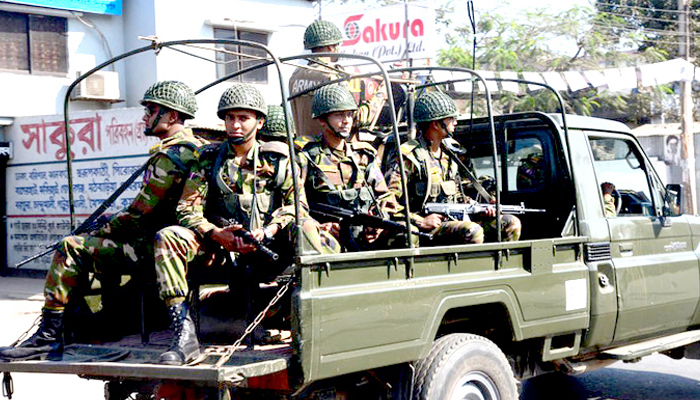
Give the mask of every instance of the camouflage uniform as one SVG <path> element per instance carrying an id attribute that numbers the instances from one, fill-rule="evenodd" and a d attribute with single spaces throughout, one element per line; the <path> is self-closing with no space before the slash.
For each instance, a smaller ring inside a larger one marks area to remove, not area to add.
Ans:
<path id="1" fill-rule="evenodd" d="M 616 217 L 616 208 L 614 198 L 611 194 L 605 194 L 603 195 L 604 203 L 604 214 L 606 218 L 611 218 Z"/>
<path id="2" fill-rule="evenodd" d="M 330 59 L 321 57 L 309 59 L 308 66 L 296 68 L 289 81 L 289 92 L 292 96 L 331 80 L 337 79 L 342 68 L 339 64 L 332 64 Z M 316 20 L 307 27 L 304 36 L 304 49 L 311 50 L 322 47 L 339 45 L 343 40 L 342 32 L 333 23 L 323 20 Z M 321 124 L 312 117 L 312 109 L 313 91 L 295 98 L 291 102 L 296 130 L 301 136 L 317 136 L 321 131 Z"/>
<path id="3" fill-rule="evenodd" d="M 385 218 L 393 216 L 399 207 L 394 197 L 389 191 L 380 169 L 375 160 L 376 151 L 370 144 L 363 142 L 345 142 L 345 148 L 341 151 L 332 149 L 321 142 L 314 142 L 306 145 L 300 157 L 303 178 L 307 195 L 312 208 L 314 203 L 325 203 L 351 209 L 358 209 L 362 212 L 369 212 Z M 322 236 L 327 234 L 326 230 L 321 232 Z M 390 238 L 383 238 L 379 241 L 386 241 Z"/>
<path id="4" fill-rule="evenodd" d="M 199 147 L 204 143 L 194 136 L 188 128 L 166 139 L 151 148 L 143 186 L 138 194 L 126 209 L 113 215 L 108 222 L 92 234 L 66 237 L 62 240 L 49 269 L 44 292 L 46 299 L 45 307 L 50 310 L 63 310 L 68 301 L 73 290 L 86 281 L 89 272 L 107 273 L 117 273 L 127 265 L 134 265 L 139 259 L 149 254 L 151 241 L 158 229 L 176 222 L 174 212 L 189 170 L 197 161 Z"/>
<path id="5" fill-rule="evenodd" d="M 294 198 L 293 179 L 289 162 L 287 145 L 279 142 L 261 143 L 256 142 L 241 166 L 234 162 L 234 153 L 229 144 L 225 142 L 218 146 L 210 146 L 203 150 L 198 170 L 191 173 L 177 207 L 180 226 L 169 227 L 158 232 L 156 239 L 156 272 L 160 288 L 160 296 L 165 300 L 184 297 L 188 291 L 186 277 L 189 262 L 208 263 L 214 253 L 222 247 L 207 238 L 216 225 L 212 222 L 219 218 L 233 218 L 249 230 L 259 229 L 276 223 L 280 229 L 271 246 L 288 257 L 297 230 L 294 221 Z M 315 224 L 310 220 L 305 220 L 302 224 L 304 248 L 312 248 L 321 254 L 329 251 L 321 244 Z M 261 268 L 260 273 L 268 280 L 277 275 L 271 269 Z M 300 188 L 300 201 L 305 208 L 306 202 L 304 191 Z"/>

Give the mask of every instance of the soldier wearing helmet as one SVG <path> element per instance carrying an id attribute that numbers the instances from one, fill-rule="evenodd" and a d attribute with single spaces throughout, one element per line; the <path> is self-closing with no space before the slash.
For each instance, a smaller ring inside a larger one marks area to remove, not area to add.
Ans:
<path id="1" fill-rule="evenodd" d="M 425 215 L 422 211 L 425 203 L 431 202 L 448 203 L 468 201 L 461 189 L 462 185 L 458 162 L 452 158 L 444 147 L 443 140 L 451 136 L 456 129 L 458 112 L 454 101 L 446 94 L 439 92 L 428 92 L 419 97 L 414 107 L 414 116 L 419 132 L 417 139 L 409 141 L 401 145 L 400 150 L 403 157 L 406 174 L 411 218 L 421 231 L 432 233 L 436 241 L 443 244 L 482 243 L 486 234 L 496 231 L 496 223 L 489 220 L 482 225 L 473 221 L 445 221 L 442 215 L 436 214 Z M 388 169 L 386 175 L 391 190 L 399 200 L 399 204 L 403 204 L 404 194 L 402 188 L 398 154 L 389 155 Z M 508 240 L 517 240 L 520 235 L 520 222 L 515 216 L 503 215 L 502 226 Z M 485 221 L 495 215 L 495 210 L 490 210 L 481 218 Z"/>
<path id="2" fill-rule="evenodd" d="M 312 116 L 320 122 L 322 136 L 320 141 L 311 143 L 304 147 L 300 161 L 310 207 L 313 212 L 315 204 L 322 203 L 373 214 L 386 218 L 392 216 L 398 206 L 393 196 L 389 191 L 376 159 L 376 151 L 369 143 L 348 141 L 353 125 L 355 113 L 358 108 L 352 96 L 344 86 L 335 84 L 324 86 L 315 91 L 312 106 Z M 368 232 L 353 231 L 351 239 L 354 243 L 342 243 L 346 249 L 351 249 L 355 244 L 360 247 L 372 243 L 381 246 L 392 239 L 386 235 L 376 236 L 377 232 Z M 330 234 L 337 241 L 340 237 L 340 225 L 336 222 L 321 219 L 321 227 L 324 237 Z"/>
<path id="3" fill-rule="evenodd" d="M 316 57 L 309 59 L 308 65 L 298 67 L 292 75 L 289 82 L 289 92 L 292 97 L 304 91 L 339 77 L 339 72 L 342 72 L 342 67 L 336 64 L 337 59 L 333 59 L 326 57 Z M 304 36 L 304 48 L 312 53 L 318 53 L 337 52 L 339 45 L 344 41 L 340 29 L 331 22 L 323 20 L 316 20 L 306 28 Z M 312 113 L 311 107 L 313 98 L 313 92 L 292 99 L 291 103 L 297 132 L 302 136 L 318 136 L 321 131 L 320 123 L 315 119 L 310 117 Z"/>
<path id="4" fill-rule="evenodd" d="M 203 149 L 198 170 L 191 172 L 177 208 L 177 213 L 180 226 L 173 226 L 160 230 L 156 236 L 156 273 L 160 287 L 160 296 L 171 309 L 178 304 L 186 310 L 185 297 L 189 290 L 186 278 L 189 264 L 198 260 L 208 263 L 218 262 L 214 256 L 224 250 L 236 255 L 236 265 L 266 265 L 250 270 L 258 282 L 269 282 L 288 265 L 282 263 L 291 259 L 296 231 L 294 209 L 295 193 L 287 144 L 279 142 L 259 143 L 257 136 L 264 124 L 268 109 L 262 95 L 254 86 L 247 84 L 234 84 L 221 95 L 217 115 L 224 120 L 228 139 L 219 145 L 212 145 Z M 161 356 L 161 363 L 180 365 L 196 356 L 194 344 L 196 334 L 189 314 L 185 313 L 185 334 L 179 346 Z M 240 229 L 247 229 L 259 241 L 281 254 L 277 264 L 257 251 L 253 245 L 233 233 Z M 319 253 L 328 252 L 321 244 L 318 229 L 313 221 L 305 219 L 302 223 L 303 241 Z M 301 206 L 306 207 L 305 191 L 300 186 L 299 190 Z M 232 225 L 222 223 L 233 220 L 237 223 Z"/>
<path id="5" fill-rule="evenodd" d="M 183 124 L 185 120 L 192 118 L 197 110 L 197 103 L 193 91 L 183 83 L 175 81 L 162 81 L 151 86 L 145 93 L 141 103 L 145 108 L 143 120 L 145 124 L 145 135 L 158 137 L 161 141 L 151 148 L 144 181 L 139 192 L 128 207 L 108 218 L 102 218 L 102 226 L 90 233 L 67 237 L 62 240 L 54 256 L 47 275 L 44 293 L 45 297 L 40 328 L 34 335 L 17 346 L 0 350 L 0 359 L 12 360 L 40 358 L 51 352 L 62 351 L 63 313 L 72 295 L 89 282 L 88 273 L 108 273 L 112 276 L 119 276 L 121 270 L 134 265 L 141 259 L 151 259 L 153 251 L 152 244 L 155 234 L 159 229 L 176 223 L 175 209 L 190 169 L 198 163 L 198 150 L 205 142 L 197 138 Z M 113 310 L 103 304 L 104 322 L 112 330 L 118 331 L 116 318 L 112 318 L 119 310 L 120 304 L 111 304 Z"/>

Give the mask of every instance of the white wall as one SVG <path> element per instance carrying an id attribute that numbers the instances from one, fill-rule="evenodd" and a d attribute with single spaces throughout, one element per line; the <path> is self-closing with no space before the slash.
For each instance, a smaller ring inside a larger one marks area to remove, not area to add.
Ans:
<path id="1" fill-rule="evenodd" d="M 59 76 L 41 75 L 24 73 L 0 72 L 0 86 L 7 95 L 0 97 L 0 116 L 9 117 L 58 114 L 63 112 L 64 98 L 68 87 L 75 78 L 77 71 L 86 71 L 110 58 L 107 53 L 97 32 L 84 24 L 74 17 L 69 17 L 67 21 L 68 37 L 68 74 Z M 103 33 L 107 39 L 114 54 L 123 52 L 121 17 L 92 14 L 85 13 L 84 16 L 92 21 Z M 105 103 L 80 101 L 70 103 L 70 110 L 82 110 L 111 108 L 109 104 Z"/>
<path id="2" fill-rule="evenodd" d="M 213 26 L 205 21 L 222 21 L 227 17 L 243 29 L 252 27 L 272 31 L 268 47 L 277 57 L 298 54 L 303 51 L 303 35 L 305 28 L 313 19 L 313 10 L 312 3 L 306 0 L 270 0 L 248 1 L 214 0 L 154 0 L 156 21 L 155 33 L 161 41 L 166 41 L 193 38 L 213 38 Z M 216 79 L 216 64 L 180 54 L 170 50 L 164 51 L 158 56 L 157 67 L 157 80 L 174 79 L 181 80 L 196 90 Z M 221 93 L 231 85 L 223 83 L 203 92 L 198 97 L 199 111 L 196 116 L 196 121 L 203 124 L 220 122 L 216 116 L 216 110 Z M 269 103 L 280 103 L 281 99 L 277 71 L 271 67 L 268 71 L 268 85 L 257 85 Z M 294 69 L 290 67 L 283 71 L 285 84 Z M 199 51 L 192 49 L 196 53 L 213 59 L 213 53 L 209 51 Z"/>

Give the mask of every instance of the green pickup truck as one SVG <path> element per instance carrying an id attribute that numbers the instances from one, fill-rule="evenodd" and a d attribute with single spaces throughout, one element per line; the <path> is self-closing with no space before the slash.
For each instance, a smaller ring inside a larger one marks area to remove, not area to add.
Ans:
<path id="1" fill-rule="evenodd" d="M 523 227 L 520 241 L 462 245 L 351 252 L 332 255 L 297 255 L 292 274 L 265 289 L 282 300 L 260 315 L 276 313 L 269 325 L 263 320 L 264 329 L 279 328 L 278 339 L 265 342 L 256 337 L 257 324 L 248 325 L 252 343 L 218 345 L 206 341 L 208 357 L 193 365 L 176 367 L 154 364 L 166 341 L 156 333 L 129 336 L 116 341 L 67 344 L 62 360 L 0 363 L 0 371 L 74 374 L 106 381 L 106 399 L 148 398 L 429 399 L 518 399 L 518 382 L 543 373 L 580 373 L 618 361 L 632 361 L 659 351 L 674 358 L 699 358 L 700 326 L 700 265 L 696 248 L 700 231 L 700 218 L 680 213 L 681 187 L 676 185 L 665 186 L 630 130 L 620 122 L 580 116 L 531 112 L 461 120 L 454 135 L 475 173 L 496 180 L 501 203 L 545 211 L 519 214 Z M 606 215 L 601 183 L 614 183 L 615 216 Z M 208 317 L 201 311 L 201 322 Z"/>

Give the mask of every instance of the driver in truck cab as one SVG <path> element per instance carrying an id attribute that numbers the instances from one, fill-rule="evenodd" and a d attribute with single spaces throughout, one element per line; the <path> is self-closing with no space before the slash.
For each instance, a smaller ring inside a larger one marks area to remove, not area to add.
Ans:
<path id="1" fill-rule="evenodd" d="M 435 242 L 441 245 L 454 244 L 483 243 L 486 239 L 490 241 L 496 234 L 497 224 L 495 218 L 495 209 L 490 208 L 486 215 L 471 216 L 481 222 L 446 220 L 443 215 L 432 213 L 426 215 L 423 211 L 425 204 L 430 202 L 443 203 L 459 203 L 468 199 L 461 189 L 460 166 L 443 144 L 443 140 L 451 136 L 456 129 L 458 112 L 456 105 L 450 97 L 440 92 L 428 92 L 419 97 L 414 107 L 414 119 L 417 123 L 418 137 L 414 140 L 410 140 L 400 146 L 406 173 L 411 221 L 422 231 L 431 233 L 434 237 Z M 386 176 L 390 189 L 396 196 L 399 204 L 404 204 L 399 158 L 395 150 L 388 158 Z M 502 215 L 500 226 L 503 236 L 508 241 L 519 240 L 521 229 L 520 219 L 512 215 Z"/>

